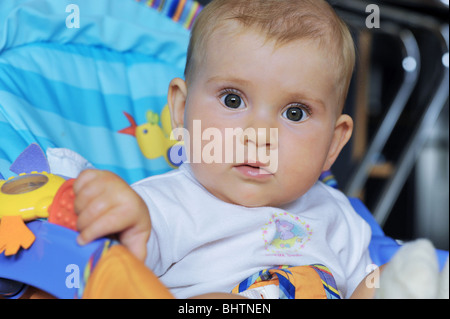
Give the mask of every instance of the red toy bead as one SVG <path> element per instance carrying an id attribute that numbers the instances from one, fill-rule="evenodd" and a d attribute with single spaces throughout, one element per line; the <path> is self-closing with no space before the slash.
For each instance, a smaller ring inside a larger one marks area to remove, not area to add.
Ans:
<path id="1" fill-rule="evenodd" d="M 73 203 L 75 198 L 75 195 L 72 187 L 75 179 L 69 179 L 62 185 L 56 194 L 52 203 L 49 208 L 49 214 L 48 221 L 55 224 L 69 228 L 76 231 L 77 216 L 75 212 Z"/>

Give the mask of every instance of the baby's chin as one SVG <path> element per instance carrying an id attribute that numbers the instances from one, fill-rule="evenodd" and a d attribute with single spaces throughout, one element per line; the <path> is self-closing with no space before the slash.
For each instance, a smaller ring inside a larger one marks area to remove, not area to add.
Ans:
<path id="1" fill-rule="evenodd" d="M 231 196 L 216 196 L 224 201 L 232 204 L 241 206 L 249 208 L 268 207 L 281 207 L 293 201 L 295 199 L 277 198 L 273 198 L 269 196 L 265 195 L 251 196 L 242 193 L 238 194 L 235 193 Z"/>
<path id="2" fill-rule="evenodd" d="M 293 193 L 282 191 L 272 185 L 271 186 L 263 185 L 256 183 L 243 183 L 235 184 L 231 183 L 227 184 L 220 183 L 216 183 L 212 185 L 203 185 L 210 193 L 220 200 L 232 204 L 249 208 L 264 207 L 281 207 L 295 201 L 299 196 L 298 192 Z"/>

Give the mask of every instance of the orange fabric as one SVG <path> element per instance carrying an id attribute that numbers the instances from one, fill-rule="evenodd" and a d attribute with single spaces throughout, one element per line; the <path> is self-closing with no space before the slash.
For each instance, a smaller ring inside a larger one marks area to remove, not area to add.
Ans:
<path id="1" fill-rule="evenodd" d="M 297 299 L 328 299 L 325 290 L 324 290 L 322 281 L 320 277 L 314 269 L 310 267 L 294 267 L 289 269 L 293 275 L 293 279 L 290 277 L 291 281 L 296 288 L 295 297 Z M 278 270 L 275 270 L 276 273 L 282 273 Z"/>
<path id="2" fill-rule="evenodd" d="M 328 299 L 325 290 L 324 290 L 322 281 L 320 277 L 314 269 L 308 266 L 298 266 L 289 268 L 289 271 L 293 274 L 288 276 L 290 281 L 295 287 L 295 299 Z M 250 286 L 248 290 L 259 287 L 270 285 L 275 285 L 279 286 L 279 281 L 276 275 L 274 275 L 271 280 L 257 281 Z M 285 275 L 284 270 L 278 270 L 274 269 L 269 271 L 273 274 L 278 273 Z M 238 293 L 238 285 L 233 291 L 234 293 Z"/>
<path id="3" fill-rule="evenodd" d="M 14 255 L 18 252 L 20 248 L 28 249 L 32 245 L 35 240 L 35 236 L 28 228 L 25 224 L 21 216 L 17 215 L 15 216 L 4 216 L 1 218 L 0 229 L 0 253 L 4 252 L 6 256 Z"/>
<path id="4" fill-rule="evenodd" d="M 100 259 L 89 279 L 87 283 L 83 294 L 83 298 L 88 299 L 169 299 L 174 298 L 169 291 L 147 267 L 124 247 L 120 245 L 116 245 L 111 247 L 107 253 Z"/>

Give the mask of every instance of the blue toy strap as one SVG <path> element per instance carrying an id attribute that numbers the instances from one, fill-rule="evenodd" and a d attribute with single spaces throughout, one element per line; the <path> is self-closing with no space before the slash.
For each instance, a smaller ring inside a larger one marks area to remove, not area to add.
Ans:
<path id="1" fill-rule="evenodd" d="M 35 220 L 27 224 L 28 228 L 34 233 L 36 239 L 32 246 L 26 250 L 20 250 L 15 256 L 6 256 L 0 253 L 0 278 L 4 278 L 32 286 L 42 290 L 52 295 L 57 298 L 66 299 L 79 298 L 85 283 L 85 279 L 93 269 L 98 260 L 111 243 L 109 239 L 100 239 L 81 247 L 76 242 L 76 238 L 78 233 L 67 228 L 47 222 L 43 220 Z"/>

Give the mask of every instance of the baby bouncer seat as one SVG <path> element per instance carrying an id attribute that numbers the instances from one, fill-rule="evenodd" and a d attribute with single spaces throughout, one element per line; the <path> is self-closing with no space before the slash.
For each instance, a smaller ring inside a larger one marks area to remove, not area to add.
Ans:
<path id="1" fill-rule="evenodd" d="M 174 169 L 180 164 L 179 157 L 172 157 L 174 144 L 170 139 L 170 126 L 166 105 L 167 87 L 173 77 L 183 77 L 186 52 L 192 23 L 202 7 L 198 2 L 190 0 L 147 1 L 125 0 L 68 1 L 54 0 L 2 0 L 0 4 L 0 125 L 0 178 L 4 185 L 9 181 L 24 181 L 20 177 L 33 178 L 33 190 L 14 191 L 20 207 L 32 201 L 41 203 L 42 198 L 48 198 L 45 208 L 65 197 L 70 202 L 70 191 L 61 191 L 63 197 L 56 197 L 57 191 L 85 168 L 94 167 L 113 171 L 129 183 Z M 70 208 L 66 222 L 52 222 L 46 210 L 24 221 L 35 240 L 9 252 L 2 246 L 0 233 L 0 297 L 20 298 L 28 285 L 41 289 L 58 298 L 81 298 L 86 296 L 86 287 L 90 280 L 101 287 L 102 277 L 91 278 L 98 264 L 127 254 L 112 240 L 104 238 L 82 247 L 75 244 L 76 232 L 71 225 Z M 401 245 L 387 236 L 361 201 L 355 198 L 349 198 L 355 209 L 372 227 L 370 251 L 374 264 L 381 265 L 386 263 Z M 135 291 L 134 297 L 171 297 L 169 293 L 141 267 L 141 263 L 133 261 L 122 264 L 126 273 L 141 272 L 147 286 L 157 286 L 156 291 Z M 12 197 L 0 197 L 0 225 L 5 225 L 6 210 L 2 212 Z M 46 193 L 32 200 L 24 196 L 38 188 L 44 189 Z M 437 251 L 441 265 L 449 255 L 447 251 Z M 119 250 L 111 259 L 105 258 L 112 249 Z M 46 187 L 53 181 L 58 184 L 51 190 Z"/>

